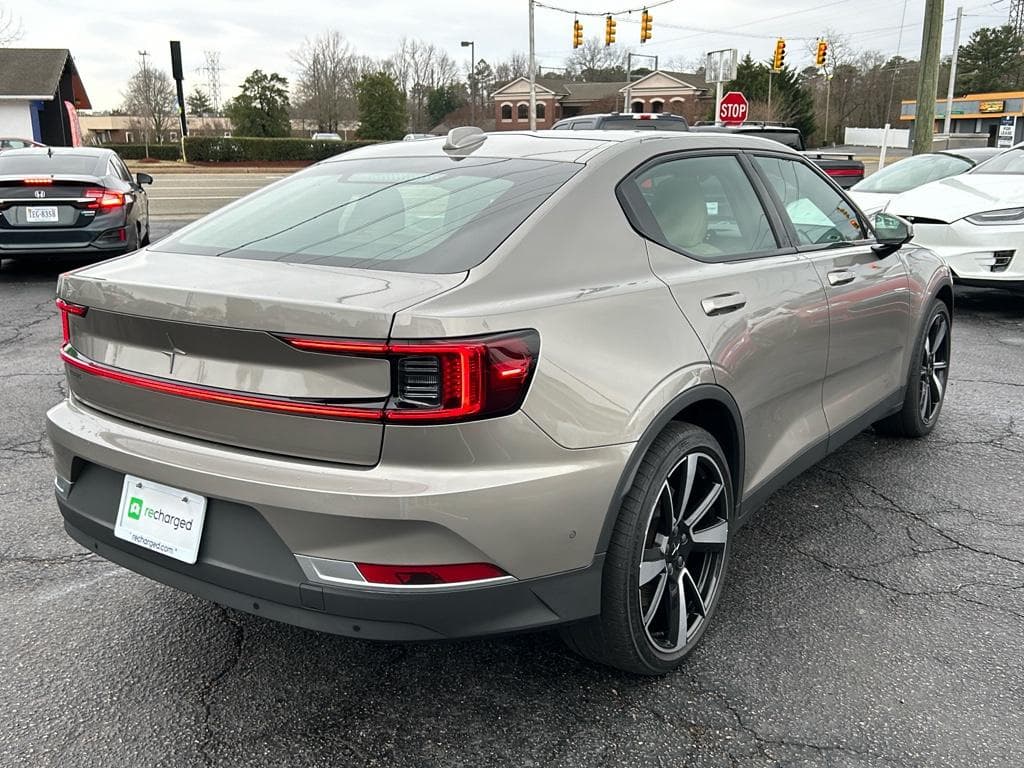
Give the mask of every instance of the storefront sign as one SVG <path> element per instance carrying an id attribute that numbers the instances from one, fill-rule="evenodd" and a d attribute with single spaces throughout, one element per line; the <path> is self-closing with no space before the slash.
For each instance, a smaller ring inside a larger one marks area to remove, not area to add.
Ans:
<path id="1" fill-rule="evenodd" d="M 988 113 L 999 113 L 1005 111 L 1005 102 L 1002 100 L 998 100 L 994 101 L 982 101 L 979 105 L 979 113 L 987 114 Z"/>

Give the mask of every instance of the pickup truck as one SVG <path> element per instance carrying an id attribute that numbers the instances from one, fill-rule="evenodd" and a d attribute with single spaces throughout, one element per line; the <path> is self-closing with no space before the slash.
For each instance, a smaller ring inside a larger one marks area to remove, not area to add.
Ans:
<path id="1" fill-rule="evenodd" d="M 738 126 L 720 126 L 699 123 L 690 128 L 694 131 L 725 132 L 759 136 L 777 141 L 801 152 L 812 162 L 817 165 L 840 186 L 847 189 L 865 178 L 864 164 L 851 153 L 831 152 L 820 150 L 806 150 L 802 135 L 798 128 L 759 123 L 748 123 Z"/>

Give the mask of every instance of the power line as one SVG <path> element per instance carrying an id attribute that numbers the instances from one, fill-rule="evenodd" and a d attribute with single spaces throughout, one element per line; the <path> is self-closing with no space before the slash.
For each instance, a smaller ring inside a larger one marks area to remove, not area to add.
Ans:
<path id="1" fill-rule="evenodd" d="M 533 4 L 537 7 L 564 13 L 575 16 L 603 17 L 612 16 L 625 15 L 637 13 L 674 2 L 674 0 L 661 0 L 636 8 L 632 8 L 616 11 L 590 12 L 592 11 L 579 11 L 546 4 L 535 0 Z"/>

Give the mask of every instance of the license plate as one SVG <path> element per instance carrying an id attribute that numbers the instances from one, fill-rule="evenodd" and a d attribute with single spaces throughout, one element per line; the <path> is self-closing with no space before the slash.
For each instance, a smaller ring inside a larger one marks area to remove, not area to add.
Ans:
<path id="1" fill-rule="evenodd" d="M 114 532 L 116 537 L 189 564 L 196 563 L 205 517 L 207 498 L 197 494 L 126 474 L 124 481 Z"/>
<path id="2" fill-rule="evenodd" d="M 29 223 L 53 223 L 58 222 L 58 209 L 52 206 L 44 207 L 37 206 L 26 208 L 26 218 Z"/>

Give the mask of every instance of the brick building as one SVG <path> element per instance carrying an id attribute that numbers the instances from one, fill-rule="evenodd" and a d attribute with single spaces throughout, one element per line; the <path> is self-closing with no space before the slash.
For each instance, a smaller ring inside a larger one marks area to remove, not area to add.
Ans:
<path id="1" fill-rule="evenodd" d="M 634 81 L 628 88 L 626 82 L 578 82 L 544 77 L 536 79 L 537 129 L 549 128 L 560 119 L 581 114 L 619 111 L 644 112 L 669 112 L 682 115 L 693 121 L 702 117 L 710 102 L 708 86 L 700 75 L 659 71 L 654 71 Z M 530 83 L 526 77 L 520 77 L 492 92 L 495 126 L 495 130 L 524 130 L 529 124 Z M 628 94 L 629 107 L 625 106 Z"/>

